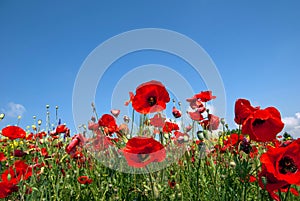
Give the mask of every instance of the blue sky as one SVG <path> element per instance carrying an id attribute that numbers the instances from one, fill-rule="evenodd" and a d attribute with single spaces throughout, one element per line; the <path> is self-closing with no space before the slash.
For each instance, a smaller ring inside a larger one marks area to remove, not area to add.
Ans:
<path id="1" fill-rule="evenodd" d="M 74 130 L 72 115 L 72 92 L 77 73 L 87 56 L 99 45 L 115 35 L 135 29 L 148 28 L 158 28 L 171 30 L 183 34 L 197 42 L 210 56 L 218 69 L 224 83 L 227 100 L 227 114 L 226 118 L 229 124 L 233 126 L 233 109 L 235 100 L 240 97 L 249 99 L 253 104 L 263 107 L 274 106 L 280 110 L 286 124 L 285 130 L 290 131 L 296 135 L 300 130 L 300 98 L 298 80 L 300 73 L 300 22 L 300 1 L 224 1 L 204 0 L 184 2 L 180 1 L 35 1 L 19 1 L 1 0 L 0 5 L 0 64 L 1 86 L 0 110 L 6 114 L 6 118 L 0 122 L 0 127 L 18 122 L 16 116 L 21 113 L 23 117 L 20 124 L 24 127 L 33 123 L 32 116 L 45 120 L 46 104 L 50 105 L 51 119 L 55 119 L 55 106 L 59 105 L 59 115 L 65 123 Z M 98 88 L 95 103 L 99 113 L 109 112 L 109 101 L 103 97 L 110 97 L 111 91 L 117 80 L 112 79 L 114 74 L 120 76 L 138 65 L 157 63 L 170 66 L 183 74 L 186 65 L 177 58 L 157 52 L 148 51 L 141 54 L 131 54 L 121 59 L 112 66 L 107 75 L 102 81 L 108 85 L 103 88 Z M 202 79 L 195 77 L 194 72 L 190 71 L 185 75 L 196 92 L 206 89 Z M 119 66 L 127 66 L 121 70 Z M 119 97 L 125 100 L 129 97 Z"/>

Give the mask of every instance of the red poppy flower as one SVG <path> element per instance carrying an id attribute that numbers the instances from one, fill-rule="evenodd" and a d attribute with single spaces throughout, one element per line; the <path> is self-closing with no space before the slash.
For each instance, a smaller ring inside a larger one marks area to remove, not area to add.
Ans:
<path id="1" fill-rule="evenodd" d="M 163 129 L 163 132 L 168 133 L 170 133 L 174 130 L 179 130 L 179 126 L 175 123 L 171 122 L 165 122 Z"/>
<path id="2" fill-rule="evenodd" d="M 182 114 L 181 115 L 181 111 L 180 111 L 174 106 L 172 110 L 172 113 L 175 118 L 180 118 Z"/>
<path id="3" fill-rule="evenodd" d="M 193 109 L 202 108 L 204 108 L 204 110 L 205 110 L 204 106 L 202 102 L 197 98 L 194 96 L 191 98 L 186 99 L 186 101 L 190 103 L 190 107 Z"/>
<path id="4" fill-rule="evenodd" d="M 109 139 L 109 137 L 100 135 L 98 135 L 93 139 L 92 143 L 92 147 L 94 151 L 101 151 L 106 150 L 109 146 L 113 146 L 113 145 Z"/>
<path id="5" fill-rule="evenodd" d="M 88 125 L 88 129 L 94 131 L 99 129 L 99 124 L 94 122 L 89 122 Z"/>
<path id="6" fill-rule="evenodd" d="M 201 100 L 203 102 L 207 102 L 216 98 L 217 97 L 212 95 L 212 91 L 203 91 L 201 92 L 200 93 L 195 95 L 196 98 Z"/>
<path id="7" fill-rule="evenodd" d="M 3 172 L 1 176 L 2 177 L 2 181 L 10 182 L 13 184 L 19 184 L 17 183 L 21 180 L 27 180 L 31 175 L 32 177 L 32 168 L 23 161 L 21 160 L 16 160 L 13 165 Z"/>
<path id="8" fill-rule="evenodd" d="M 85 138 L 80 134 L 76 134 L 78 135 L 74 135 L 71 141 L 67 147 L 66 146 L 66 151 L 69 155 L 70 153 L 75 151 L 77 146 L 83 146 L 83 145 L 85 141 Z"/>
<path id="9" fill-rule="evenodd" d="M 109 135 L 113 134 L 113 133 L 118 131 L 118 124 L 117 126 L 115 118 L 112 115 L 108 114 L 104 114 L 99 120 L 98 122 L 99 126 L 103 127 L 105 133 Z"/>
<path id="10" fill-rule="evenodd" d="M 251 114 L 255 111 L 259 109 L 259 107 L 255 107 L 251 106 L 250 102 L 248 100 L 244 99 L 238 99 L 235 103 L 235 118 L 234 120 L 236 123 L 241 125 L 249 116 Z"/>
<path id="11" fill-rule="evenodd" d="M 138 168 L 144 167 L 153 162 L 161 162 L 165 159 L 166 155 L 166 152 L 163 145 L 154 139 L 153 138 L 141 137 L 137 136 L 139 137 L 134 137 L 128 140 L 127 144 L 126 144 L 125 148 L 122 149 L 124 155 L 127 161 L 128 165 L 133 167 Z"/>
<path id="12" fill-rule="evenodd" d="M 0 152 L 0 162 L 6 161 L 8 159 L 6 158 L 4 153 Z"/>
<path id="13" fill-rule="evenodd" d="M 219 126 L 220 122 L 219 116 L 218 118 L 217 116 L 210 114 L 208 114 L 208 119 L 201 122 L 201 124 L 203 127 L 204 128 L 210 130 L 217 130 Z"/>
<path id="14" fill-rule="evenodd" d="M 257 179 L 255 176 L 251 175 L 249 177 L 249 182 L 252 183 L 256 181 Z"/>
<path id="15" fill-rule="evenodd" d="M 160 82 L 152 80 L 152 81 L 147 82 L 142 84 L 137 87 L 135 96 L 134 97 L 132 101 L 132 105 L 135 110 L 140 113 L 145 114 L 162 111 L 166 108 L 166 102 L 167 104 L 170 100 L 169 94 L 164 85 Z"/>
<path id="16" fill-rule="evenodd" d="M 189 115 L 191 119 L 195 121 L 199 121 L 203 120 L 202 111 L 203 110 L 197 110 L 193 112 L 188 112 Z"/>
<path id="17" fill-rule="evenodd" d="M 88 176 L 81 176 L 79 177 L 78 177 L 77 181 L 81 184 L 91 184 L 93 180 L 91 178 L 90 180 Z"/>
<path id="18" fill-rule="evenodd" d="M 221 148 L 221 152 L 226 152 L 226 150 L 231 151 L 238 151 L 238 146 L 241 141 L 243 141 L 244 137 L 244 136 L 240 134 L 241 135 L 234 133 L 232 133 L 227 139 L 223 141 L 223 147 Z"/>
<path id="19" fill-rule="evenodd" d="M 68 131 L 68 129 L 66 125 L 60 124 L 62 125 L 58 125 L 56 128 L 56 132 L 57 134 L 62 133 L 64 133 Z"/>
<path id="20" fill-rule="evenodd" d="M 177 131 L 174 132 L 175 137 L 174 140 L 176 141 L 174 141 L 176 145 L 181 146 L 179 145 L 183 145 L 183 143 L 188 141 L 189 140 L 189 136 L 188 134 Z"/>
<path id="21" fill-rule="evenodd" d="M 5 198 L 7 197 L 14 192 L 17 192 L 18 191 L 18 187 L 14 184 L 10 182 L 5 181 L 1 181 L 0 184 L 0 200 L 1 198 Z"/>
<path id="22" fill-rule="evenodd" d="M 242 133 L 246 134 L 250 134 L 249 135 L 251 139 L 256 141 L 263 142 L 271 141 L 275 139 L 277 134 L 283 129 L 284 125 L 282 121 L 281 120 L 281 116 L 279 112 L 276 108 L 272 107 L 268 107 L 268 108 L 261 110 L 257 110 L 251 114 L 249 116 L 244 122 L 242 126 Z"/>
<path id="23" fill-rule="evenodd" d="M 26 137 L 27 142 L 28 141 L 32 140 L 34 136 L 33 133 L 28 134 Z"/>
<path id="24" fill-rule="evenodd" d="M 278 180 L 283 181 L 289 184 L 293 184 L 300 185 L 300 154 L 299 156 L 300 150 L 300 139 L 297 139 L 291 143 L 287 146 L 283 147 L 270 148 L 266 153 L 262 154 L 260 160 L 263 166 L 264 166 L 263 171 L 267 172 L 266 173 L 271 175 Z"/>
<path id="25" fill-rule="evenodd" d="M 2 135 L 7 137 L 12 140 L 20 138 L 25 138 L 26 136 L 26 132 L 21 128 L 17 126 L 8 126 L 2 129 Z"/>
<path id="26" fill-rule="evenodd" d="M 49 156 L 48 155 L 47 149 L 44 147 L 42 148 L 41 149 L 41 155 L 45 157 Z"/>
<path id="27" fill-rule="evenodd" d="M 163 116 L 159 113 L 157 114 L 155 114 L 153 118 L 150 119 L 150 124 L 156 127 L 163 127 L 165 122 L 166 118 L 162 117 Z"/>

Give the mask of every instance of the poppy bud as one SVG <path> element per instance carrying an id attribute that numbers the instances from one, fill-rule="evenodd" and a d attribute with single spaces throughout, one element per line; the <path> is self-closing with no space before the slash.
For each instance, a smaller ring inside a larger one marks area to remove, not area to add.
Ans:
<path id="1" fill-rule="evenodd" d="M 172 113 L 175 118 L 177 118 L 181 117 L 182 113 L 181 115 L 181 111 L 180 111 L 174 106 L 172 110 Z"/>
<path id="2" fill-rule="evenodd" d="M 123 117 L 123 121 L 126 123 L 129 123 L 130 119 L 128 116 L 124 115 Z"/>

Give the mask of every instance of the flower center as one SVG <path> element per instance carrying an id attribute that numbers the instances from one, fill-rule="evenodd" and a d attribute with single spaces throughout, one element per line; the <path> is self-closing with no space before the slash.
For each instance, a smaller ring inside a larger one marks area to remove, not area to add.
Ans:
<path id="1" fill-rule="evenodd" d="M 252 124 L 254 127 L 260 125 L 261 125 L 266 121 L 261 119 L 256 119 Z"/>
<path id="2" fill-rule="evenodd" d="M 286 157 L 282 158 L 279 162 L 279 172 L 283 174 L 291 173 L 295 173 L 298 169 L 293 160 L 289 157 Z"/>
<path id="3" fill-rule="evenodd" d="M 144 162 L 150 159 L 150 155 L 148 154 L 138 154 L 138 160 L 139 158 L 140 162 Z"/>
<path id="4" fill-rule="evenodd" d="M 157 102 L 156 97 L 152 96 L 150 96 L 147 100 L 150 106 L 152 106 L 156 104 Z"/>

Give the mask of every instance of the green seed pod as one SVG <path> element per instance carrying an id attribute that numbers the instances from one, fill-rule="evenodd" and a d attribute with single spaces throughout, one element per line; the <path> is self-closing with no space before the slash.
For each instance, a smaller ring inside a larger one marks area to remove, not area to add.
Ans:
<path id="1" fill-rule="evenodd" d="M 11 179 L 11 174 L 8 173 L 7 178 L 8 181 L 12 180 Z"/>

